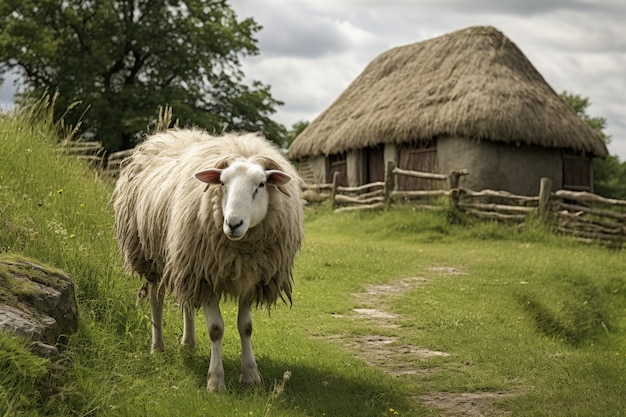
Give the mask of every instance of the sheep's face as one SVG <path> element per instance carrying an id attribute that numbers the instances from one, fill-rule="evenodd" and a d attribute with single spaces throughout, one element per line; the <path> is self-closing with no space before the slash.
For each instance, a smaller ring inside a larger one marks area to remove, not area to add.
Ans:
<path id="1" fill-rule="evenodd" d="M 222 192 L 223 231 L 230 240 L 238 240 L 243 238 L 249 229 L 255 227 L 265 218 L 268 208 L 269 199 L 268 192 L 268 187 L 276 187 L 282 192 L 287 194 L 282 186 L 286 184 L 291 180 L 290 176 L 278 170 L 269 170 L 258 164 L 245 161 L 238 161 L 225 168 L 218 167 L 196 173 L 195 177 L 199 180 L 208 184 L 220 185 Z"/>

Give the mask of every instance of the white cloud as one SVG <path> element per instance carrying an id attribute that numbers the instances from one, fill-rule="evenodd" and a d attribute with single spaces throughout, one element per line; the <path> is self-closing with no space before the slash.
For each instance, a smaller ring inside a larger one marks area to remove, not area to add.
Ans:
<path id="1" fill-rule="evenodd" d="M 335 21 L 326 17 L 314 16 L 304 19 L 300 15 L 296 18 L 280 15 L 268 25 L 264 24 L 264 29 L 259 36 L 259 46 L 262 51 L 267 51 L 267 57 L 277 56 L 310 57 L 319 57 L 347 50 L 351 47 L 349 37 Z"/>
<path id="2" fill-rule="evenodd" d="M 335 100 L 337 93 L 342 91 L 362 70 L 361 63 L 348 54 L 340 54 L 312 59 L 308 58 L 275 57 L 266 59 L 251 60 L 245 63 L 244 71 L 250 79 L 259 79 L 272 87 L 272 96 L 286 103 L 285 107 L 279 110 L 277 120 L 289 127 L 299 120 L 312 121 L 311 115 L 316 114 L 327 107 Z"/>

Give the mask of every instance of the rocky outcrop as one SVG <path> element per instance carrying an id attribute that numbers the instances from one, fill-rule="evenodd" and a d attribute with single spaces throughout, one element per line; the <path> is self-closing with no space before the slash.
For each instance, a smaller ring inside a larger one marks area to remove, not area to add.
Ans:
<path id="1" fill-rule="evenodd" d="M 70 276 L 59 270 L 36 263 L 26 259 L 0 260 L 0 330 L 27 338 L 32 341 L 31 348 L 34 352 L 42 356 L 54 359 L 59 356 L 59 349 L 63 345 L 62 340 L 78 330 L 78 311 L 75 295 L 73 282 Z"/>

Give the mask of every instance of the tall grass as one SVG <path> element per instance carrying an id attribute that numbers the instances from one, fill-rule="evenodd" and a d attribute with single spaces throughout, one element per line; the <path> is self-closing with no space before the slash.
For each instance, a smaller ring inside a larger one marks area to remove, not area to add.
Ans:
<path id="1" fill-rule="evenodd" d="M 132 284 L 128 281 L 120 281 L 121 271 L 115 242 L 112 232 L 112 211 L 107 207 L 112 188 L 110 183 L 101 180 L 96 172 L 77 159 L 64 155 L 57 146 L 60 141 L 72 139 L 73 130 L 53 120 L 54 97 L 46 96 L 30 106 L 17 110 L 15 114 L 0 117 L 0 257 L 19 255 L 61 268 L 69 273 L 74 279 L 80 304 L 81 328 L 93 327 L 106 332 L 112 331 L 121 334 L 130 326 L 142 325 L 144 320 L 123 296 L 132 292 Z M 40 400 L 45 403 L 52 399 L 44 397 Z M 18 390 L 15 397 L 19 397 L 23 394 Z M 10 400 L 7 404 L 21 404 Z M 70 349 L 69 356 L 76 353 Z M 39 404 L 44 410 L 46 404 Z"/>
<path id="2" fill-rule="evenodd" d="M 294 307 L 278 306 L 275 312 L 255 312 L 254 350 L 264 382 L 258 390 L 248 389 L 238 384 L 240 347 L 236 327 L 237 305 L 223 304 L 226 333 L 223 347 L 228 392 L 217 394 L 205 392 L 210 342 L 199 319 L 199 348 L 191 353 L 178 345 L 182 331 L 179 306 L 168 297 L 165 321 L 166 353 L 151 356 L 149 311 L 146 305 L 134 306 L 139 280 L 124 276 L 112 231 L 113 214 L 108 205 L 113 185 L 84 164 L 58 152 L 56 144 L 72 131 L 53 122 L 50 103 L 45 100 L 17 114 L 0 118 L 0 257 L 26 256 L 65 270 L 73 276 L 79 296 L 80 330 L 70 338 L 62 360 L 54 364 L 35 357 L 25 347 L 28 343 L 5 334 L 0 335 L 0 415 L 119 416 L 181 416 L 204 415 L 235 416 L 345 416 L 440 415 L 440 411 L 423 403 L 424 396 L 448 393 L 506 392 L 511 395 L 489 401 L 486 412 L 515 415 L 595 415 L 622 415 L 626 378 L 626 300 L 625 253 L 577 243 L 554 235 L 531 222 L 522 227 L 472 221 L 454 213 L 423 213 L 402 205 L 386 211 L 334 214 L 328 205 L 306 209 L 305 246 L 296 261 Z M 396 344 L 437 350 L 448 354 L 422 361 L 398 352 L 417 372 L 398 376 L 376 367 L 339 341 L 374 334 L 397 337 Z M 429 281 L 395 296 L 381 299 L 386 310 L 397 315 L 396 327 L 354 317 L 353 310 L 369 306 L 367 298 L 354 296 L 374 284 L 388 284 L 406 277 L 421 277 Z M 444 275 L 441 268 L 453 268 L 462 274 Z"/>

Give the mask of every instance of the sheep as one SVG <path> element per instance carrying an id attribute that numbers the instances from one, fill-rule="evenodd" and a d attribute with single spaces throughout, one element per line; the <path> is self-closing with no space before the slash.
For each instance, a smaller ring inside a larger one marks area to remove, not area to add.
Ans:
<path id="1" fill-rule="evenodd" d="M 195 313 L 199 307 L 203 309 L 210 338 L 210 360 L 206 387 L 211 391 L 226 389 L 221 349 L 224 326 L 219 304 L 221 299 L 232 299 L 238 302 L 237 325 L 241 341 L 241 383 L 259 386 L 261 379 L 252 350 L 252 306 L 272 308 L 279 299 L 292 305 L 293 268 L 294 258 L 301 246 L 303 237 L 303 212 L 301 196 L 301 181 L 296 171 L 279 150 L 260 135 L 249 133 L 231 133 L 217 137 L 196 129 L 174 129 L 152 135 L 140 144 L 124 164 L 114 190 L 115 232 L 126 270 L 137 273 L 144 278 L 152 316 L 152 352 L 164 351 L 163 325 L 163 304 L 166 293 L 174 293 L 183 310 L 183 332 L 181 344 L 194 348 L 196 344 Z"/>

